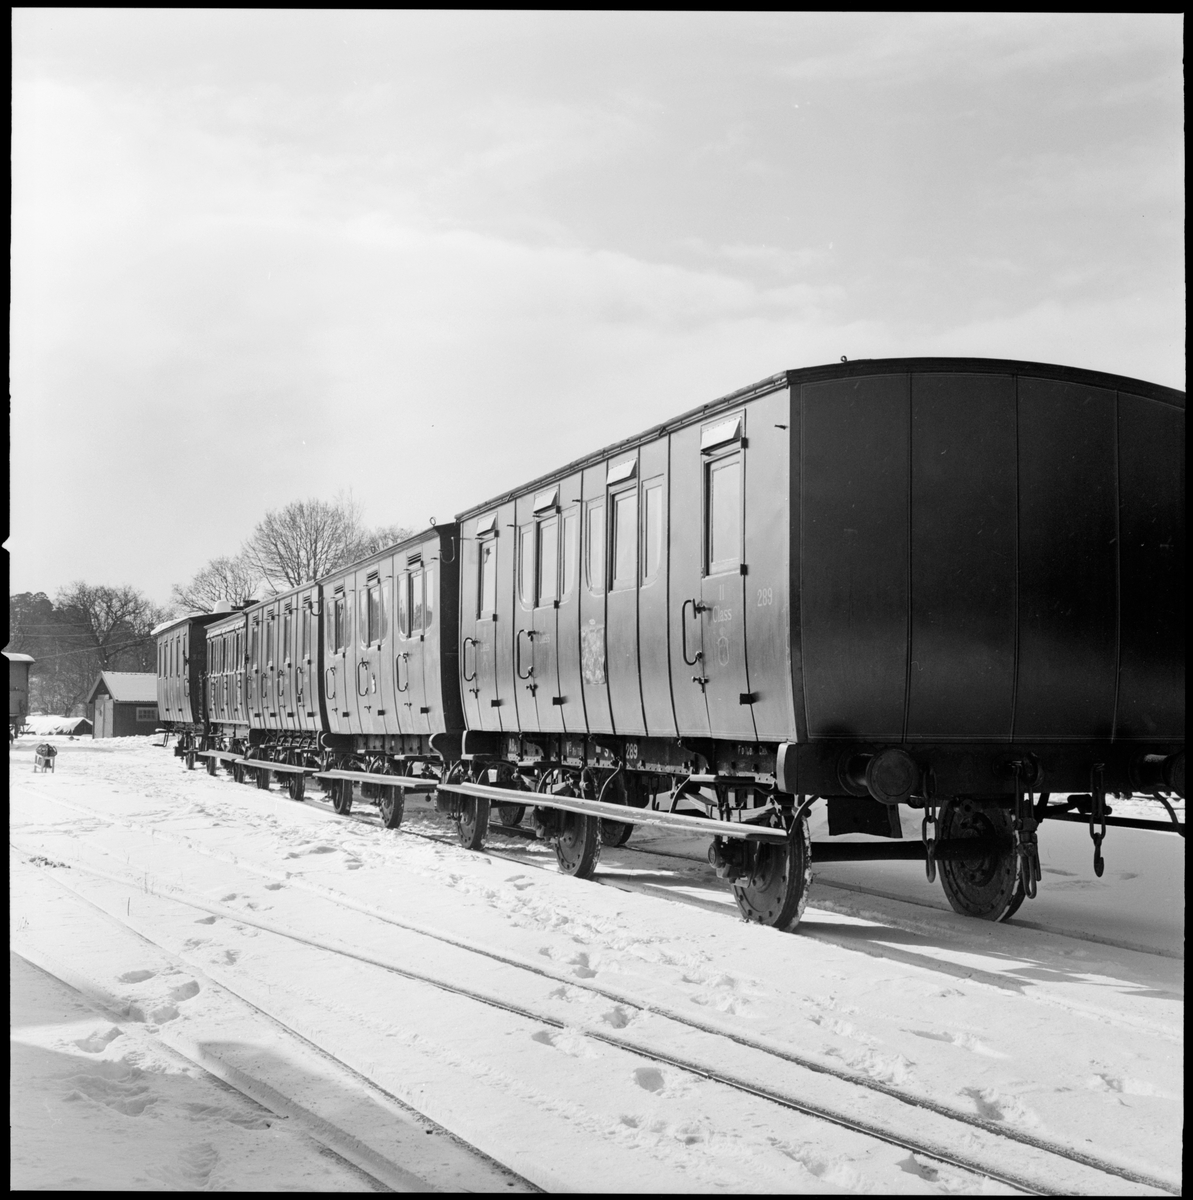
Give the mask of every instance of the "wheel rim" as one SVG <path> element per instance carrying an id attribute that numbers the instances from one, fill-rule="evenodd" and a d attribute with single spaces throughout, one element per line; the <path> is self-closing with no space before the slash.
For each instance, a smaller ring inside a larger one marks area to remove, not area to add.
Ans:
<path id="1" fill-rule="evenodd" d="M 802 916 L 811 880 L 811 845 L 807 819 L 802 815 L 784 843 L 763 842 L 750 846 L 751 870 L 733 883 L 733 891 L 740 910 L 747 920 L 785 930 L 794 927 Z"/>
<path id="2" fill-rule="evenodd" d="M 526 810 L 524 805 L 499 805 L 497 809 L 498 818 L 501 824 L 512 827 L 517 827 L 523 819 Z"/>
<path id="3" fill-rule="evenodd" d="M 461 845 L 468 849 L 480 849 L 482 845 L 488 829 L 490 809 L 490 801 L 486 798 L 468 796 L 462 798 L 458 822 L 458 834 Z"/>
<path id="4" fill-rule="evenodd" d="M 1010 811 L 995 802 L 972 798 L 950 800 L 944 807 L 939 824 L 941 841 L 981 838 L 1004 843 L 1006 850 L 979 859 L 941 861 L 938 865 L 943 889 L 954 911 L 973 918 L 1003 922 L 1015 912 L 1024 899 L 1013 842 L 1013 821 Z"/>

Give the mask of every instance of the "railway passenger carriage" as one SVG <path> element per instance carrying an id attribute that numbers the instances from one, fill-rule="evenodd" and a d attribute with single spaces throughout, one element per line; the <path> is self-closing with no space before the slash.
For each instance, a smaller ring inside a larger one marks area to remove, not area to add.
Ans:
<path id="1" fill-rule="evenodd" d="M 468 847 L 483 843 L 493 803 L 508 826 L 529 806 L 534 832 L 553 842 L 563 871 L 591 875 L 603 841 L 623 841 L 635 823 L 709 832 L 711 860 L 748 918 L 786 928 L 802 911 L 810 869 L 807 809 L 823 797 L 831 832 L 881 835 L 849 856 L 922 857 L 958 912 L 1004 920 L 1036 889 L 1038 824 L 1053 819 L 1090 821 L 1097 870 L 1113 794 L 1184 795 L 1184 394 L 1138 381 L 1047 365 L 989 360 L 923 359 L 850 362 L 777 375 L 509 491 L 420 536 L 207 628 L 214 664 L 210 731 L 246 729 L 239 751 L 291 767 L 292 793 L 314 772 L 345 812 L 359 783 L 392 827 L 401 818 L 401 788 L 432 788 Z M 922 811 L 922 843 L 901 845 L 900 804 Z M 168 695 L 191 696 L 164 647 L 158 665 Z M 162 643 L 196 638 L 196 620 L 166 630 Z"/>

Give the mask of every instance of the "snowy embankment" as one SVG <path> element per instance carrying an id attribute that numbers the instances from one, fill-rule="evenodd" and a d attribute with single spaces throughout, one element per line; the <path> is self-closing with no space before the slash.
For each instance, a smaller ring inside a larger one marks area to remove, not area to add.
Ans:
<path id="1" fill-rule="evenodd" d="M 374 1181 L 396 1188 L 968 1193 L 1026 1190 L 1110 1195 L 1179 1192 L 1183 1085 L 1182 841 L 1173 836 L 1112 831 L 1093 908 L 1071 900 L 1082 888 L 1048 886 L 1092 877 L 1077 825 L 1045 830 L 1042 898 L 1005 927 L 965 921 L 913 890 L 922 865 L 829 864 L 821 872 L 800 931 L 787 935 L 743 923 L 694 842 L 634 837 L 624 850 L 604 850 L 597 886 L 556 875 L 548 847 L 495 833 L 485 854 L 453 846 L 446 821 L 412 801 L 402 831 L 384 831 L 367 805 L 340 819 L 317 797 L 304 802 L 183 769 L 171 755 L 138 739 L 60 744 L 56 774 L 32 774 L 32 741 L 10 755 L 14 1061 L 13 1185 L 29 1187 L 362 1187 Z M 1132 878 L 1114 909 L 1112 871 Z M 1137 856 L 1151 871 L 1124 869 Z"/>

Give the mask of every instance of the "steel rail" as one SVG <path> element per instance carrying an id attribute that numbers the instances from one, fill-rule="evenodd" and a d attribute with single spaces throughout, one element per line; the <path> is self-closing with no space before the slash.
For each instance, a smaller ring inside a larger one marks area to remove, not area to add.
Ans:
<path id="1" fill-rule="evenodd" d="M 460 782 L 437 784 L 439 793 L 457 793 L 491 800 L 501 805 L 523 805 L 531 807 L 547 807 L 630 824 L 652 825 L 708 835 L 785 844 L 788 835 L 786 831 L 766 826 L 662 812 L 550 793 L 527 792 L 481 784 Z"/>

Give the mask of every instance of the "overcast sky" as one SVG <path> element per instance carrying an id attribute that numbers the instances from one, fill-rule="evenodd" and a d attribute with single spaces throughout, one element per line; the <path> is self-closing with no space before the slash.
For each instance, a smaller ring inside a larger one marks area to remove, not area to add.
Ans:
<path id="1" fill-rule="evenodd" d="M 14 16 L 11 591 L 53 591 L 71 580 L 133 584 L 160 601 L 212 557 L 234 552 L 267 508 L 350 490 L 371 522 L 422 527 L 592 449 L 780 370 L 848 358 L 930 354 L 986 355 L 1067 363 L 1184 387 L 1182 28 L 1178 16 L 570 15 L 17 9 Z"/>

